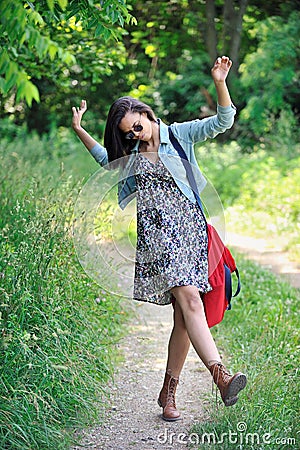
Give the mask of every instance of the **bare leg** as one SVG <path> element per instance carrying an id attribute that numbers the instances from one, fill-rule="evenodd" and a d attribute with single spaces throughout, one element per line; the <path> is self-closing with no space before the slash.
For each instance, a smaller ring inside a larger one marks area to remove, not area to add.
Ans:
<path id="1" fill-rule="evenodd" d="M 172 289 L 172 292 L 176 299 L 176 302 L 181 310 L 188 336 L 198 355 L 206 366 L 208 367 L 212 362 L 221 361 L 220 356 L 212 336 L 206 320 L 203 304 L 197 287 L 193 286 L 180 286 Z"/>
<path id="2" fill-rule="evenodd" d="M 163 386 L 159 394 L 158 403 L 163 409 L 162 418 L 167 421 L 175 421 L 180 419 L 180 414 L 176 407 L 175 396 L 177 386 L 180 374 L 188 352 L 190 344 L 190 340 L 186 329 L 184 320 L 180 306 L 176 302 L 174 306 L 174 325 L 170 336 L 168 348 L 168 358 L 166 371 Z"/>
<path id="3" fill-rule="evenodd" d="M 181 372 L 190 346 L 190 340 L 187 331 L 182 313 L 180 306 L 176 302 L 174 306 L 174 325 L 169 340 L 168 351 L 167 372 L 175 378 L 179 378 Z"/>
<path id="4" fill-rule="evenodd" d="M 212 336 L 206 320 L 203 304 L 198 289 L 194 286 L 182 286 L 173 288 L 172 292 L 176 299 L 174 318 L 174 327 L 170 338 L 169 347 L 169 355 L 167 369 L 165 376 L 164 385 L 160 393 L 158 402 L 163 408 L 163 419 L 171 421 L 180 419 L 180 414 L 176 408 L 175 397 L 175 393 L 179 375 L 185 360 L 188 349 L 188 337 L 201 360 L 211 372 L 214 381 L 220 390 L 221 396 L 225 406 L 232 406 L 238 401 L 238 393 L 246 386 L 247 380 L 245 375 L 241 372 L 231 375 L 221 362 L 220 356 Z M 175 373 L 171 373 L 174 369 Z"/>

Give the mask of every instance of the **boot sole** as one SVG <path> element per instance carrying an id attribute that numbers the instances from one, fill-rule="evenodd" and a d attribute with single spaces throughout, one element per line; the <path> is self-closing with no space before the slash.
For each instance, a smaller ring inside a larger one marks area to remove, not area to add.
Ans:
<path id="1" fill-rule="evenodd" d="M 182 419 L 180 416 L 176 418 L 167 418 L 162 415 L 162 419 L 165 421 L 170 422 L 174 422 L 179 420 L 183 420 Z"/>
<path id="2" fill-rule="evenodd" d="M 238 399 L 237 394 L 243 389 L 244 389 L 247 383 L 247 379 L 245 375 L 241 373 L 237 374 L 230 384 L 228 391 L 225 398 L 223 398 L 223 403 L 224 401 L 225 406 L 231 406 L 235 404 L 236 403 Z"/>

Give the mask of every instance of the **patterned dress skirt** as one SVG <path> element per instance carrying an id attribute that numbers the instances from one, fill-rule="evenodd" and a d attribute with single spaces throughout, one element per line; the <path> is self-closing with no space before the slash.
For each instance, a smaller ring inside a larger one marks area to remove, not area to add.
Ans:
<path id="1" fill-rule="evenodd" d="M 145 301 L 162 305 L 171 304 L 173 297 L 169 289 L 176 286 L 192 285 L 197 287 L 202 294 L 212 289 L 208 281 L 207 240 L 206 225 L 198 205 L 193 203 L 184 195 L 176 184 L 172 176 L 160 159 L 154 164 L 139 152 L 135 164 L 135 175 L 137 191 L 137 237 L 134 288 L 133 298 L 136 300 Z"/>

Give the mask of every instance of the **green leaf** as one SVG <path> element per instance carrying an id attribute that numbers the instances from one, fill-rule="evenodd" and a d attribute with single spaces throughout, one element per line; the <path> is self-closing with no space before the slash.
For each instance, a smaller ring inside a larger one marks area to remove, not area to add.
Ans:
<path id="1" fill-rule="evenodd" d="M 54 0 L 47 0 L 47 3 L 50 10 L 53 11 L 54 9 Z"/>
<path id="2" fill-rule="evenodd" d="M 68 4 L 68 0 L 58 0 L 58 3 L 62 10 L 65 10 Z"/>
<path id="3" fill-rule="evenodd" d="M 52 61 L 54 60 L 56 55 L 58 51 L 58 49 L 57 44 L 56 46 L 53 42 L 49 45 L 48 50 L 48 52 L 49 56 Z"/>
<path id="4" fill-rule="evenodd" d="M 48 48 L 48 43 L 46 38 L 40 35 L 39 35 L 37 40 L 36 43 L 36 48 L 39 58 L 43 58 Z"/>
<path id="5" fill-rule="evenodd" d="M 81 10 L 79 6 L 75 6 L 77 7 L 73 7 L 71 11 L 68 11 L 70 12 L 66 14 L 65 20 L 67 21 L 72 17 L 77 16 L 78 12 L 79 14 Z"/>
<path id="6" fill-rule="evenodd" d="M 61 56 L 62 61 L 68 65 L 72 65 L 76 63 L 76 59 L 74 55 L 69 52 L 64 51 Z"/>
<path id="7" fill-rule="evenodd" d="M 38 31 L 34 28 L 30 26 L 31 27 L 27 27 L 26 31 L 26 35 L 29 45 L 33 47 L 36 47 L 37 42 L 40 36 L 39 35 Z"/>
<path id="8" fill-rule="evenodd" d="M 18 102 L 22 99 L 25 99 L 29 107 L 31 107 L 33 99 L 39 102 L 40 100 L 39 96 L 39 92 L 37 88 L 32 82 L 28 80 L 28 75 L 24 72 L 19 72 L 17 75 L 16 85 L 17 89 L 16 102 Z"/>
<path id="9" fill-rule="evenodd" d="M 18 69 L 18 67 L 16 63 L 11 61 L 8 63 L 8 67 L 6 71 L 5 78 L 5 83 L 4 92 L 6 95 L 15 83 L 17 79 Z"/>
<path id="10" fill-rule="evenodd" d="M 96 18 L 92 18 L 94 19 L 89 20 L 87 24 L 87 28 L 89 29 L 92 28 L 98 24 L 99 20 Z"/>
<path id="11" fill-rule="evenodd" d="M 17 81 L 17 87 L 16 102 L 18 103 L 19 101 L 25 97 L 26 87 L 26 81 L 22 75 L 24 74 L 18 74 Z"/>
<path id="12" fill-rule="evenodd" d="M 17 73 L 15 72 L 13 73 L 12 73 L 10 77 L 6 81 L 3 87 L 3 93 L 6 95 L 15 84 L 17 79 Z"/>
<path id="13" fill-rule="evenodd" d="M 97 37 L 103 34 L 104 30 L 104 26 L 100 23 L 99 23 L 96 28 L 95 33 L 95 37 Z"/>
<path id="14" fill-rule="evenodd" d="M 10 61 L 6 50 L 4 49 L 3 48 L 0 54 L 0 73 L 5 73 L 7 69 L 9 62 Z"/>
<path id="15" fill-rule="evenodd" d="M 12 74 L 18 70 L 17 65 L 14 61 L 9 61 L 7 70 L 6 71 L 6 78 L 8 79 Z"/>
<path id="16" fill-rule="evenodd" d="M 1 91 L 4 95 L 5 85 L 6 85 L 5 81 L 3 77 L 0 77 L 0 93 Z"/>
<path id="17" fill-rule="evenodd" d="M 27 81 L 26 85 L 25 94 L 25 100 L 29 107 L 31 107 L 32 101 L 32 100 L 36 100 L 36 102 L 38 102 L 40 101 L 39 92 L 37 88 L 32 82 L 28 81 Z"/>
<path id="18" fill-rule="evenodd" d="M 29 21 L 35 25 L 41 25 L 41 26 L 45 24 L 45 23 L 42 17 L 38 12 L 34 10 L 35 11 L 30 10 L 29 12 L 28 10 L 28 18 L 31 20 Z"/>

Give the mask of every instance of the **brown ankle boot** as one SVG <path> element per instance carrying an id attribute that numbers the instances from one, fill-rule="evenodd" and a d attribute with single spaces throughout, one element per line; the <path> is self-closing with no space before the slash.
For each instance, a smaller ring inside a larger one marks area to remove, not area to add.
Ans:
<path id="1" fill-rule="evenodd" d="M 210 365 L 209 369 L 213 377 L 213 380 L 219 389 L 223 401 L 226 406 L 232 406 L 237 402 L 238 398 L 237 394 L 246 386 L 247 381 L 246 377 L 243 373 L 239 372 L 233 375 L 228 372 L 225 367 L 221 362 L 217 362 Z"/>
<path id="2" fill-rule="evenodd" d="M 176 409 L 175 396 L 176 389 L 179 379 L 173 377 L 167 372 L 166 372 L 162 389 L 160 392 L 158 400 L 158 405 L 163 408 L 162 418 L 167 421 L 175 421 L 180 419 L 180 412 Z"/>

